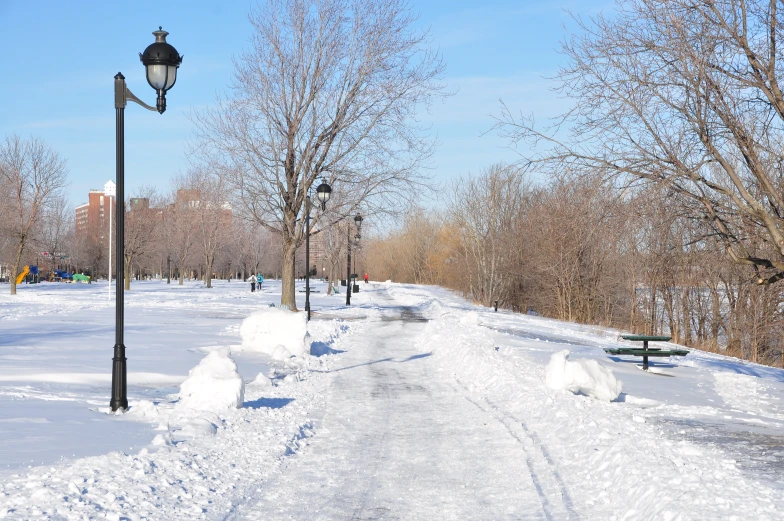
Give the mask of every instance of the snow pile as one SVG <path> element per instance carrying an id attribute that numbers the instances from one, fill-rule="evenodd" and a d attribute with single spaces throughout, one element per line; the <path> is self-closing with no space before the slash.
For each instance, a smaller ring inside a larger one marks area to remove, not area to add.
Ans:
<path id="1" fill-rule="evenodd" d="M 306 314 L 279 308 L 270 307 L 253 312 L 250 316 L 243 320 L 240 330 L 242 341 L 242 349 L 245 350 L 265 353 L 277 360 L 284 360 L 293 356 L 301 356 L 310 350 L 310 338 L 307 332 Z"/>
<path id="2" fill-rule="evenodd" d="M 128 412 L 129 415 L 138 416 L 144 418 L 157 418 L 159 415 L 158 407 L 152 402 L 147 400 L 140 400 L 131 406 Z"/>
<path id="3" fill-rule="evenodd" d="M 271 379 L 262 373 L 258 373 L 257 376 L 247 385 L 252 385 L 260 387 L 272 387 L 273 385 Z"/>
<path id="4" fill-rule="evenodd" d="M 180 389 L 178 407 L 195 410 L 216 412 L 241 407 L 244 400 L 245 384 L 238 372 L 236 364 L 230 355 L 227 348 L 210 352 L 197 366 L 190 370 L 188 378 L 181 384 Z"/>
<path id="5" fill-rule="evenodd" d="M 216 418 L 211 421 L 210 419 L 202 417 L 195 417 L 187 421 L 176 433 L 177 437 L 181 440 L 193 439 L 200 437 L 207 437 L 215 435 L 217 431 L 217 427 L 216 423 L 220 423 L 220 419 Z"/>
<path id="6" fill-rule="evenodd" d="M 466 312 L 460 320 L 460 323 L 464 325 L 479 325 L 480 322 L 478 313 L 475 311 Z"/>
<path id="7" fill-rule="evenodd" d="M 593 398 L 600 400 L 612 401 L 618 397 L 622 388 L 622 382 L 616 379 L 612 371 L 602 366 L 595 360 L 568 361 L 569 350 L 563 350 L 553 354 L 546 368 L 546 384 L 553 389 L 564 389 L 576 393 L 581 393 Z"/>

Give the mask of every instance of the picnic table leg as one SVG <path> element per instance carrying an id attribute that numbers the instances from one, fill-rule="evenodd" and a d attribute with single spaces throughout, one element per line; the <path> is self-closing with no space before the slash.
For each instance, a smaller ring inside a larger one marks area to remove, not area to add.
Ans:
<path id="1" fill-rule="evenodd" d="M 648 357 L 647 355 L 643 355 L 643 369 L 644 371 L 648 371 Z M 644 339 L 643 343 L 643 347 L 644 351 L 648 351 L 648 341 Z"/>

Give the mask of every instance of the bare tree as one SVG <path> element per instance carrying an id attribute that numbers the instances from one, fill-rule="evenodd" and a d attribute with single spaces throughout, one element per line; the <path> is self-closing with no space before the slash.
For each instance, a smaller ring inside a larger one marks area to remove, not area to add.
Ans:
<path id="1" fill-rule="evenodd" d="M 131 197 L 129 202 L 126 202 L 125 226 L 124 271 L 124 279 L 125 290 L 129 292 L 134 266 L 134 262 L 153 252 L 161 232 L 162 214 L 163 210 L 157 207 L 159 202 L 154 188 L 150 187 L 140 187 L 135 197 Z"/>
<path id="2" fill-rule="evenodd" d="M 7 220 L 0 220 L 0 227 L 4 228 L 1 234 L 11 238 L 14 251 L 11 263 L 10 291 L 12 295 L 16 294 L 16 279 L 25 249 L 33 237 L 32 232 L 39 223 L 45 208 L 60 195 L 67 182 L 67 169 L 65 161 L 50 147 L 36 138 L 25 140 L 18 136 L 10 136 L 0 146 L 0 185 L 10 191 L 4 212 L 8 215 Z"/>
<path id="3" fill-rule="evenodd" d="M 202 255 L 205 263 L 205 282 L 207 289 L 212 287 L 213 270 L 216 254 L 230 239 L 232 216 L 231 206 L 228 202 L 229 194 L 225 178 L 221 176 L 200 169 L 189 172 L 190 185 L 199 195 L 199 199 L 193 209 L 194 222 Z"/>
<path id="4" fill-rule="evenodd" d="M 279 249 L 270 230 L 261 226 L 254 222 L 240 223 L 234 227 L 243 266 L 247 269 L 247 274 L 252 275 L 263 273 L 278 273 Z M 242 275 L 246 274 L 244 269 Z"/>
<path id="5" fill-rule="evenodd" d="M 58 265 L 58 261 L 64 252 L 68 239 L 73 239 L 72 233 L 74 225 L 73 216 L 74 216 L 73 209 L 70 205 L 66 197 L 61 195 L 52 198 L 50 203 L 43 211 L 40 229 L 37 242 L 39 242 L 52 260 L 53 266 Z"/>
<path id="6" fill-rule="evenodd" d="M 495 164 L 478 176 L 462 178 L 454 183 L 449 210 L 451 221 L 460 232 L 462 249 L 468 269 L 465 274 L 468 279 L 468 293 L 475 299 L 490 306 L 495 299 L 504 302 L 514 282 L 510 272 L 511 258 L 515 252 L 509 245 L 510 234 L 518 225 L 528 200 L 530 189 L 522 171 L 517 167 Z"/>
<path id="7" fill-rule="evenodd" d="M 281 303 L 296 309 L 294 283 L 295 255 L 304 238 L 304 200 L 319 177 L 325 177 L 335 190 L 344 192 L 343 205 L 332 212 L 338 219 L 351 214 L 361 203 L 367 213 L 373 207 L 391 207 L 390 201 L 413 196 L 413 186 L 424 180 L 419 169 L 432 152 L 433 143 L 426 129 L 414 123 L 417 109 L 428 104 L 443 91 L 438 79 L 444 68 L 439 55 L 426 47 L 426 34 L 413 30 L 414 17 L 404 0 L 266 0 L 250 17 L 254 30 L 250 49 L 237 60 L 231 94 L 212 111 L 196 115 L 199 148 L 213 153 L 211 159 L 221 165 L 221 171 L 228 173 L 240 199 L 254 220 L 280 234 L 282 242 L 283 285 Z"/>
<path id="8" fill-rule="evenodd" d="M 188 174 L 175 179 L 174 184 L 176 188 L 173 197 L 173 203 L 167 208 L 166 217 L 166 227 L 163 234 L 169 239 L 167 246 L 174 255 L 178 270 L 178 284 L 183 286 L 187 264 L 195 248 L 198 237 L 198 230 L 196 216 L 196 206 L 199 202 L 200 195 L 198 195 L 191 185 L 191 180 Z"/>
<path id="9" fill-rule="evenodd" d="M 324 256 L 327 266 L 327 277 L 329 282 L 326 294 L 330 295 L 336 290 L 335 281 L 341 279 L 342 275 L 345 271 L 341 270 L 342 263 L 346 258 L 347 236 L 346 227 L 349 223 L 337 223 L 330 226 L 323 227 L 318 230 L 319 238 L 324 252 Z"/>
<path id="10" fill-rule="evenodd" d="M 754 268 L 759 284 L 770 284 L 784 278 L 784 155 L 781 144 L 784 137 L 784 97 L 778 81 L 783 72 L 781 38 L 784 28 L 780 21 L 778 0 L 631 0 L 619 3 L 620 9 L 611 17 L 599 16 L 582 26 L 582 31 L 563 46 L 570 63 L 558 76 L 561 92 L 574 101 L 574 108 L 557 121 L 555 129 L 568 122 L 574 139 L 560 139 L 546 129 L 538 129 L 531 118 L 517 118 L 505 107 L 498 126 L 514 142 L 527 141 L 539 145 L 540 154 L 529 159 L 545 162 L 558 170 L 569 164 L 662 184 L 690 217 L 701 220 L 710 227 L 704 234 L 719 237 L 732 260 Z M 759 236 L 773 246 L 762 256 L 752 253 L 751 236 Z"/>

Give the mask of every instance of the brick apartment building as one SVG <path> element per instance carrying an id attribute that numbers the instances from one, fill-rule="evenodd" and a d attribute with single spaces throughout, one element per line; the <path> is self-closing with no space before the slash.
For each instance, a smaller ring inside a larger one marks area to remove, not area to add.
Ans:
<path id="1" fill-rule="evenodd" d="M 82 237 L 89 236 L 95 239 L 104 239 L 105 235 L 108 231 L 109 205 L 111 199 L 111 208 L 114 213 L 115 209 L 115 203 L 114 196 L 107 196 L 102 190 L 90 190 L 88 197 L 88 202 L 76 207 L 75 211 L 76 229 L 76 233 L 77 237 Z"/>

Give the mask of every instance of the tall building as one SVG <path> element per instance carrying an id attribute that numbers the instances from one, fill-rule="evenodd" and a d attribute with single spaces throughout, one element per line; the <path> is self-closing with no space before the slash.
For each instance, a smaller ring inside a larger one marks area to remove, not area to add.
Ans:
<path id="1" fill-rule="evenodd" d="M 78 237 L 90 236 L 96 239 L 103 239 L 108 231 L 109 203 L 111 199 L 111 207 L 113 212 L 115 208 L 115 203 L 114 196 L 107 196 L 102 190 L 90 190 L 88 197 L 88 202 L 76 207 L 75 211 L 76 227 L 76 233 Z"/>

